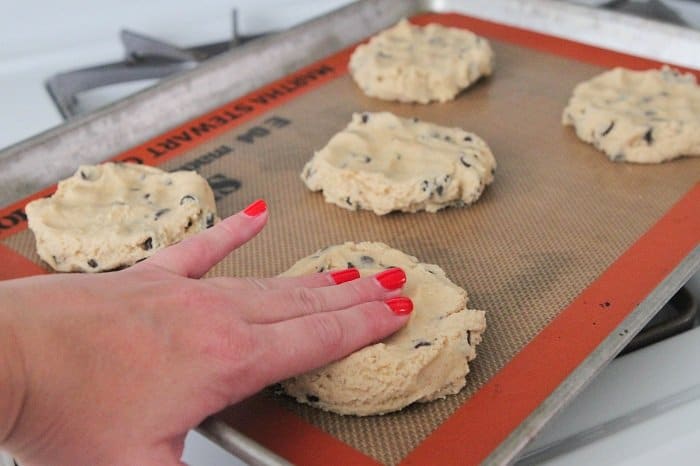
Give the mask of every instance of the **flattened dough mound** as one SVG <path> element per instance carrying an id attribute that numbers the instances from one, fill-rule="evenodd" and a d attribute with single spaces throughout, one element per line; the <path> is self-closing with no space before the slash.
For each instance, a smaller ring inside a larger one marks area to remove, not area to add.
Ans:
<path id="1" fill-rule="evenodd" d="M 57 271 L 99 272 L 129 266 L 154 254 L 157 250 L 177 242 L 213 225 L 218 221 L 213 193 L 206 180 L 194 172 L 183 171 L 168 173 L 153 167 L 124 163 L 106 163 L 94 166 L 81 166 L 72 177 L 59 182 L 57 191 L 52 197 L 31 202 L 26 206 L 29 228 L 34 232 L 38 254 L 48 264 Z"/>
<path id="2" fill-rule="evenodd" d="M 700 156 L 700 88 L 692 74 L 683 74 L 664 65 L 661 70 L 635 71 L 622 68 L 616 68 L 577 85 L 569 102 L 563 113 L 563 125 L 573 125 L 579 138 L 590 143 L 603 152 L 614 162 L 659 163 L 683 156 Z"/>
<path id="3" fill-rule="evenodd" d="M 487 41 L 467 30 L 432 24 L 422 27 L 412 25 L 403 19 L 397 25 L 376 35 L 366 44 L 358 46 L 350 58 L 349 67 L 353 78 L 366 95 L 386 100 L 397 100 L 403 102 L 415 102 L 424 104 L 434 101 L 443 102 L 454 99 L 457 94 L 481 77 L 490 75 L 493 68 L 493 53 Z"/>
<path id="4" fill-rule="evenodd" d="M 496 165 L 494 156 L 484 141 L 473 133 L 457 128 L 447 128 L 413 119 L 399 118 L 389 112 L 354 114 L 351 123 L 342 131 L 334 136 L 306 165 L 301 175 L 308 188 L 314 191 L 322 190 L 326 201 L 350 210 L 368 209 L 381 216 L 392 211 L 416 212 L 422 210 L 433 212 L 448 206 L 470 204 L 478 199 L 486 186 L 493 181 Z"/>
<path id="5" fill-rule="evenodd" d="M 396 333 L 381 342 L 364 348 L 343 359 L 316 370 L 283 382 L 283 389 L 298 401 L 337 413 L 363 416 L 386 413 L 398 410 L 414 402 L 427 402 L 457 393 L 466 385 L 465 377 L 469 372 L 468 362 L 476 357 L 476 348 L 486 327 L 484 311 L 467 309 L 467 293 L 448 279 L 442 269 L 436 265 L 421 263 L 415 258 L 381 243 L 366 242 L 348 243 L 324 249 L 296 263 L 284 276 L 296 276 L 324 270 L 345 268 L 351 265 L 357 267 L 363 276 L 374 274 L 390 266 L 399 266 L 407 273 L 407 282 L 403 293 L 414 301 L 414 310 L 408 324 Z"/>

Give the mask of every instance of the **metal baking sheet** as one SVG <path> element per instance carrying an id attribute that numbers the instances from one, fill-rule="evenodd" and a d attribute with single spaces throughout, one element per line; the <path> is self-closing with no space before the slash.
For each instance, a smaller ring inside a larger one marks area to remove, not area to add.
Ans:
<path id="1" fill-rule="evenodd" d="M 349 49 L 333 55 L 315 52 L 312 39 L 328 38 L 328 28 L 351 27 L 330 51 L 345 47 L 422 8 L 419 3 L 365 2 L 308 25 L 311 55 L 322 60 L 292 73 L 302 62 L 291 60 L 277 81 L 172 129 L 159 136 L 116 156 L 120 160 L 136 160 L 169 168 L 196 168 L 214 186 L 222 216 L 235 211 L 258 196 L 268 199 L 274 220 L 261 237 L 211 272 L 228 275 L 273 275 L 320 247 L 348 240 L 380 240 L 444 267 L 451 278 L 469 291 L 472 306 L 487 309 L 489 326 L 467 386 L 459 395 L 386 416 L 367 418 L 340 417 L 302 406 L 268 391 L 209 419 L 202 427 L 206 434 L 253 463 L 277 463 L 282 456 L 295 463 L 320 464 L 336 461 L 359 464 L 494 463 L 508 462 L 551 416 L 605 365 L 699 266 L 697 210 L 699 159 L 686 159 L 654 167 L 613 164 L 559 123 L 561 111 L 574 84 L 614 64 L 636 67 L 655 66 L 651 62 L 460 15 L 424 14 L 413 18 L 418 22 L 437 22 L 471 29 L 491 39 L 497 56 L 496 73 L 450 103 L 425 106 L 402 105 L 368 99 L 359 92 L 345 72 Z M 488 140 L 500 164 L 495 182 L 475 206 L 432 214 L 376 216 L 366 212 L 348 212 L 324 203 L 320 195 L 308 192 L 297 178 L 304 162 L 349 120 L 351 112 L 387 110 L 473 131 Z M 116 106 L 20 146 L 0 155 L 0 163 L 23 165 L 15 156 L 21 152 L 30 158 L 42 150 L 63 147 L 54 163 L 74 168 L 82 154 L 66 151 L 65 138 L 89 149 L 85 133 L 104 123 L 104 116 L 120 121 L 129 114 L 129 104 L 141 108 L 154 100 L 171 108 L 183 76 Z M 0 254 L 6 267 L 0 278 L 46 272 L 34 252 L 32 235 L 25 230 L 22 199 L 1 211 Z M 253 52 L 267 58 L 282 56 L 285 47 L 272 40 L 220 59 L 210 74 L 190 75 L 193 83 L 222 79 L 219 70 L 254 63 Z M 234 429 L 265 446 L 259 447 Z M 51 192 L 51 186 L 33 197 Z"/>

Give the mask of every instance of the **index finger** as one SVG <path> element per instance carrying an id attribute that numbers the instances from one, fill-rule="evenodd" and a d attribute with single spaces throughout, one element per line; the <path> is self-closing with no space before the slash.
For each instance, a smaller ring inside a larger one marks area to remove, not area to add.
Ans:
<path id="1" fill-rule="evenodd" d="M 267 206 L 264 200 L 260 199 L 254 202 L 241 211 L 223 220 L 212 227 L 184 240 L 179 243 L 161 250 L 142 263 L 154 265 L 170 270 L 180 275 L 192 278 L 199 278 L 231 252 L 247 242 L 259 233 L 265 225 L 268 218 Z"/>

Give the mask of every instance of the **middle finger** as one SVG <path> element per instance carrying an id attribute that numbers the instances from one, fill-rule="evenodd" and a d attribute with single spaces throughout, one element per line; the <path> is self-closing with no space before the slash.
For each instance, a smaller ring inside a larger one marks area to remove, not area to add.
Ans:
<path id="1" fill-rule="evenodd" d="M 288 289 L 277 289 L 261 293 L 254 305 L 244 311 L 246 320 L 252 323 L 268 323 L 277 322 L 319 312 L 326 312 L 344 309 L 360 304 L 373 301 L 379 301 L 400 295 L 406 280 L 405 272 L 399 268 L 390 268 L 375 275 L 349 281 L 338 285 L 313 288 L 307 287 L 300 287 Z"/>

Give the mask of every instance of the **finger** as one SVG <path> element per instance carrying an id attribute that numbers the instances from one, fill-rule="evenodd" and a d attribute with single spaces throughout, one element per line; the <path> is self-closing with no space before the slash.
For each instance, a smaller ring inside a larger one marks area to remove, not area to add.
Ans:
<path id="1" fill-rule="evenodd" d="M 261 231 L 268 219 L 267 206 L 262 199 L 252 203 L 245 209 L 225 219 L 212 227 L 197 234 L 177 244 L 161 250 L 147 260 L 144 264 L 156 265 L 172 271 L 180 275 L 192 278 L 199 278 L 231 252 L 251 239 Z"/>
<path id="2" fill-rule="evenodd" d="M 290 289 L 303 287 L 308 288 L 315 288 L 336 285 L 360 278 L 360 272 L 354 268 L 337 270 L 321 273 L 315 273 L 298 277 L 246 278 L 216 277 L 209 280 L 211 282 L 223 288 L 232 289 L 239 291 L 246 290 L 253 290 L 266 291 L 280 289 Z"/>
<path id="3" fill-rule="evenodd" d="M 262 352 L 259 360 L 269 363 L 260 367 L 266 385 L 322 366 L 345 356 L 367 345 L 378 341 L 392 334 L 408 322 L 413 305 L 409 298 L 402 297 L 389 299 L 388 302 L 376 301 L 333 312 L 315 314 L 267 325 L 254 326 Z"/>
<path id="4" fill-rule="evenodd" d="M 405 272 L 399 268 L 392 268 L 383 271 L 379 274 L 346 282 L 340 285 L 314 288 L 302 287 L 274 290 L 259 295 L 254 305 L 240 310 L 243 316 L 249 323 L 272 323 L 311 314 L 342 310 L 363 303 L 382 300 L 399 295 L 406 280 Z"/>

